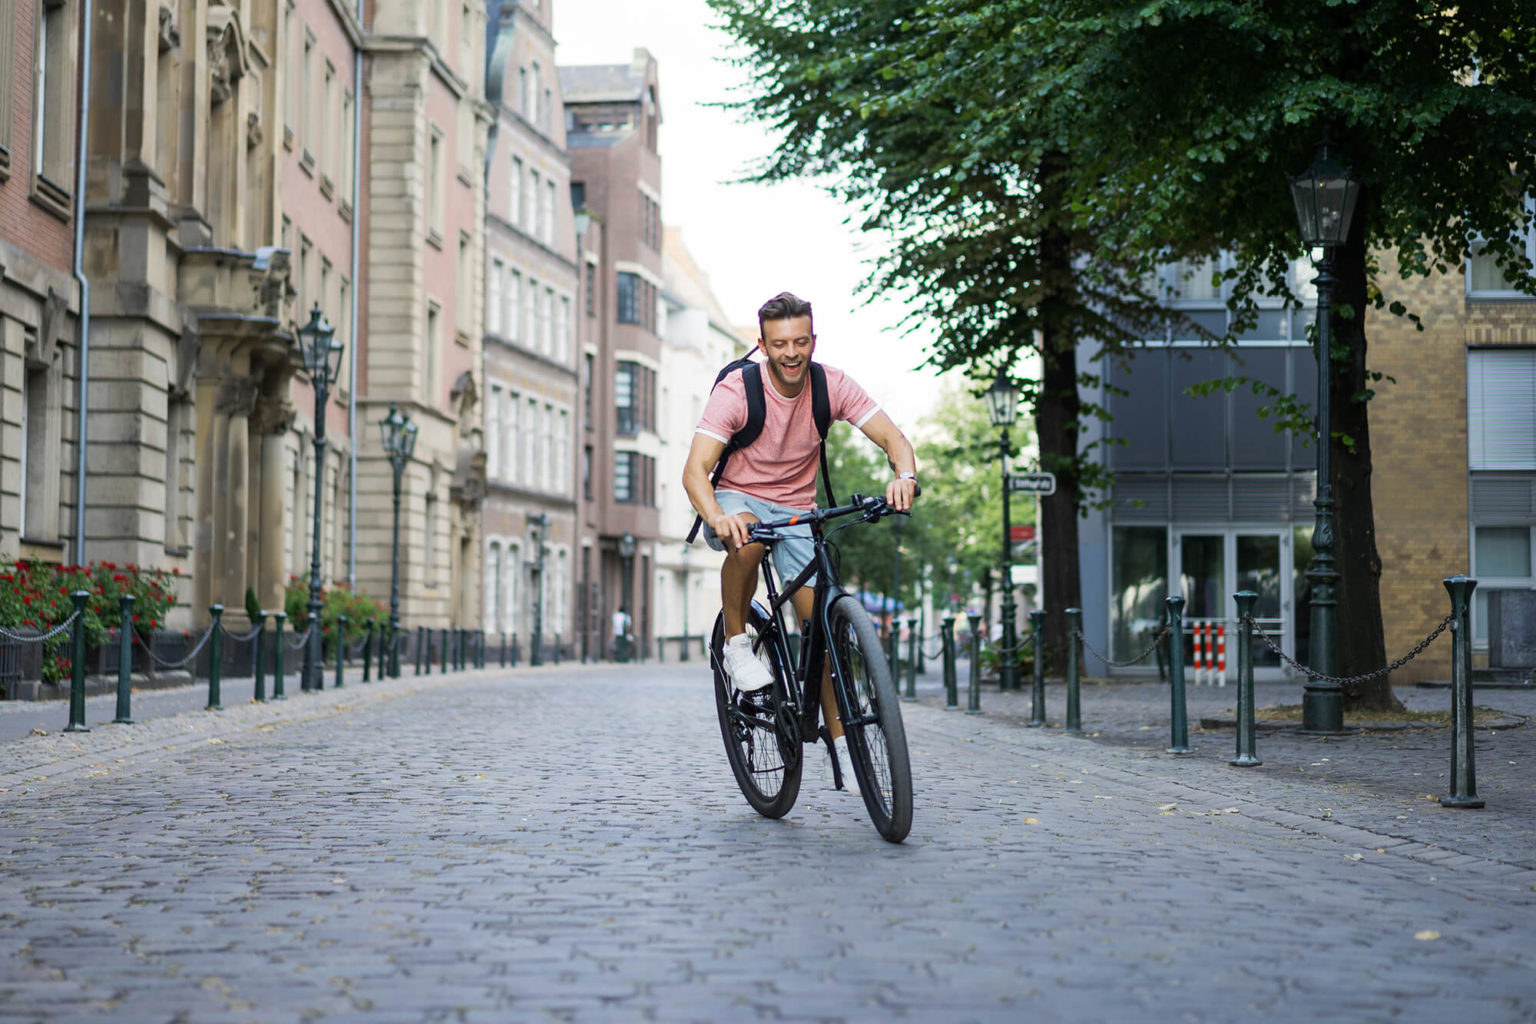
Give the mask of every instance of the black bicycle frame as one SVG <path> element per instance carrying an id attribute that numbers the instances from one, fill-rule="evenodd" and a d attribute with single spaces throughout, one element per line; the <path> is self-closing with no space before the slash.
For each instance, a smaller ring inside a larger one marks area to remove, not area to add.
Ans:
<path id="1" fill-rule="evenodd" d="M 790 678 L 786 680 L 787 698 L 799 721 L 802 743 L 807 735 L 815 734 L 820 705 L 820 689 L 825 659 L 831 654 L 827 640 L 831 635 L 829 608 L 839 597 L 848 595 L 841 584 L 823 533 L 824 522 L 838 514 L 850 514 L 857 505 L 807 513 L 812 535 L 813 558 L 780 593 L 776 587 L 770 552 L 763 559 L 762 572 L 768 595 L 768 614 L 774 622 L 774 642 L 783 665 L 791 666 Z M 801 637 L 801 656 L 798 661 L 790 656 L 783 609 L 797 590 L 806 584 L 813 575 L 818 581 L 814 588 L 812 617 Z M 846 692 L 842 669 L 833 657 L 834 688 L 841 717 L 848 718 L 852 704 Z M 792 520 L 770 524 L 757 524 L 754 539 L 768 547 L 782 538 L 775 532 L 777 527 L 794 524 Z M 812 679 L 815 680 L 815 699 L 808 699 Z"/>

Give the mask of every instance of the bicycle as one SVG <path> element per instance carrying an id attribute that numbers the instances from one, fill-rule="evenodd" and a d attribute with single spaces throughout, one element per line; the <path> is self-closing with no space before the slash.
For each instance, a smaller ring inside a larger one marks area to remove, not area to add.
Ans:
<path id="1" fill-rule="evenodd" d="M 814 554 L 808 565 L 780 591 L 770 556 L 761 561 L 768 605 L 752 601 L 746 623 L 754 651 L 768 664 L 775 683 L 753 694 L 735 690 L 723 668 L 724 618 L 717 615 L 710 646 L 719 723 L 733 775 L 750 805 L 765 817 L 780 818 L 792 808 L 799 794 L 805 744 L 820 741 L 831 745 L 828 728 L 818 727 L 824 666 L 830 652 L 832 684 L 852 766 L 873 824 L 883 838 L 897 844 L 909 834 L 912 818 L 911 771 L 897 690 L 875 627 L 861 603 L 842 588 L 836 559 L 824 526 L 834 520 L 856 516 L 830 532 L 900 514 L 879 497 L 854 495 L 848 505 L 809 511 L 781 521 L 756 523 L 748 528 L 749 541 L 770 546 L 781 538 L 779 531 L 798 524 L 810 525 Z M 815 576 L 813 615 L 802 627 L 798 658 L 792 657 L 783 616 L 789 595 Z M 842 767 L 833 756 L 834 777 L 840 785 Z"/>

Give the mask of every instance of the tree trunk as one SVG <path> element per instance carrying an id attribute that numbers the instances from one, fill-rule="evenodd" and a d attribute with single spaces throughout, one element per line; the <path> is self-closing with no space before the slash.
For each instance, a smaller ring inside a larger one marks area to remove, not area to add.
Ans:
<path id="1" fill-rule="evenodd" d="M 1065 609 L 1082 606 L 1079 549 L 1078 439 L 1080 404 L 1075 360 L 1077 336 L 1072 328 L 1073 294 L 1072 244 L 1068 231 L 1059 223 L 1067 217 L 1065 199 L 1056 174 L 1066 161 L 1060 153 L 1047 153 L 1042 160 L 1039 174 L 1042 223 L 1040 238 L 1041 297 L 1037 307 L 1041 328 L 1040 349 L 1044 369 L 1035 414 L 1041 469 L 1056 474 L 1056 492 L 1041 499 L 1040 550 L 1043 563 L 1042 598 L 1046 616 L 1043 643 L 1047 672 L 1064 671 L 1068 640 Z"/>
<path id="2" fill-rule="evenodd" d="M 1372 386 L 1367 377 L 1367 341 L 1365 327 L 1367 300 L 1365 229 L 1370 212 L 1367 195 L 1362 193 L 1348 242 L 1336 252 L 1334 306 L 1330 319 L 1333 347 L 1331 472 L 1334 497 L 1335 553 L 1340 578 L 1337 585 L 1336 666 L 1339 676 L 1363 675 L 1387 664 L 1379 586 L 1382 566 L 1376 545 L 1371 487 L 1372 465 L 1369 426 L 1369 400 L 1363 396 Z M 1387 676 L 1344 687 L 1344 709 L 1401 710 Z"/>

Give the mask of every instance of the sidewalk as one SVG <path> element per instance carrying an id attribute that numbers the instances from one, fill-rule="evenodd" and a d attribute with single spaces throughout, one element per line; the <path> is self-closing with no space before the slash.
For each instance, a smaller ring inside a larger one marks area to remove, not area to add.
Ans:
<path id="1" fill-rule="evenodd" d="M 1138 761 L 1180 764 L 1189 785 L 1229 797 L 1243 795 L 1274 805 L 1277 788 L 1286 795 L 1280 805 L 1288 812 L 1322 822 L 1344 823 L 1391 840 L 1407 840 L 1488 860 L 1536 869 L 1536 695 L 1534 689 L 1474 689 L 1473 705 L 1503 712 L 1499 720 L 1475 729 L 1475 785 L 1485 809 L 1449 809 L 1437 802 L 1447 791 L 1453 739 L 1449 727 L 1373 723 L 1337 736 L 1303 735 L 1298 724 L 1266 720 L 1265 707 L 1301 704 L 1303 684 L 1298 680 L 1255 684 L 1257 767 L 1230 766 L 1236 751 L 1236 684 L 1186 687 L 1190 754 L 1170 755 L 1171 688 L 1168 683 L 1084 681 L 1080 694 L 1082 742 L 1098 747 L 1122 769 Z M 995 682 L 982 685 L 982 715 L 1032 733 L 1030 680 L 1020 692 L 999 693 Z M 1394 691 L 1408 710 L 1450 710 L 1450 688 L 1403 686 Z M 1063 681 L 1046 682 L 1046 732 L 1061 733 L 1065 721 L 1066 689 Z M 945 703 L 941 674 L 931 662 L 928 674 L 916 677 L 919 702 L 942 708 Z M 967 706 L 968 663 L 959 663 L 959 715 Z"/>

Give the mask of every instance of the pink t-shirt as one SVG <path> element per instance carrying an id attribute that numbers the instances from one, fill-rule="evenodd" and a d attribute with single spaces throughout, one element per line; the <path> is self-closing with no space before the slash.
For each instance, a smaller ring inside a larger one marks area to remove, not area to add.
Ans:
<path id="1" fill-rule="evenodd" d="M 717 488 L 738 491 L 760 499 L 798 509 L 814 508 L 819 441 L 812 409 L 812 390 L 809 378 L 796 399 L 785 398 L 776 390 L 766 366 L 762 372 L 766 419 L 757 441 L 731 455 Z M 713 389 L 696 431 L 727 444 L 731 436 L 747 423 L 747 407 L 742 374 L 734 372 Z M 861 428 L 881 407 L 843 371 L 821 364 L 825 372 L 832 420 L 843 420 Z"/>

